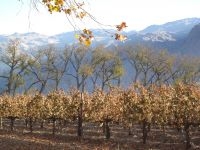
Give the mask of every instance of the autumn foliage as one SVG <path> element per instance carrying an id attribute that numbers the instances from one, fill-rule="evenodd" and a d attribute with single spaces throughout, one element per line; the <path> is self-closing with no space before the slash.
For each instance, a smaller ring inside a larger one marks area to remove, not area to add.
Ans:
<path id="1" fill-rule="evenodd" d="M 81 102 L 83 102 L 83 120 L 87 122 L 93 122 L 106 123 L 108 132 L 110 132 L 109 125 L 110 122 L 116 122 L 121 124 L 125 127 L 130 127 L 130 124 L 141 124 L 143 131 L 143 142 L 146 142 L 148 134 L 148 126 L 155 125 L 162 127 L 163 129 L 167 126 L 171 126 L 179 130 L 181 129 L 185 131 L 186 137 L 186 147 L 190 148 L 190 137 L 189 130 L 191 126 L 196 127 L 200 125 L 200 86 L 192 84 L 188 85 L 180 83 L 173 85 L 162 85 L 160 86 L 152 85 L 145 87 L 138 83 L 136 83 L 128 89 L 124 90 L 120 88 L 112 88 L 106 92 L 98 89 L 92 93 L 88 93 L 86 92 L 82 93 L 74 89 L 68 92 L 60 91 L 55 91 L 51 92 L 47 95 L 36 94 L 34 95 L 18 95 L 14 97 L 7 95 L 2 95 L 0 98 L 0 118 L 8 118 L 12 120 L 12 125 L 13 127 L 15 118 L 28 120 L 29 119 L 41 121 L 42 120 L 53 120 L 54 122 L 57 120 L 64 120 L 73 121 L 77 116 L 77 111 Z M 53 129 L 53 134 L 55 134 L 55 129 Z M 52 127 L 56 129 L 56 126 Z"/>
<path id="2" fill-rule="evenodd" d="M 100 25 L 100 24 L 103 25 L 103 24 L 96 20 L 90 13 L 86 11 L 84 7 L 85 5 L 84 1 L 78 2 L 80 1 L 72 0 L 42 0 L 42 3 L 46 6 L 48 10 L 51 14 L 54 12 L 64 13 L 66 15 L 69 22 L 74 28 L 75 29 L 76 24 L 73 24 L 71 20 L 70 22 L 70 16 L 74 20 L 76 19 L 81 21 L 82 20 L 87 17 L 88 18 L 89 18 L 95 22 Z M 82 29 L 84 30 L 79 31 L 80 33 L 76 35 L 76 36 L 80 43 L 82 43 L 87 46 L 90 46 L 94 36 L 91 30 L 87 29 Z M 112 37 L 114 37 L 116 41 L 117 40 L 121 41 L 125 41 L 127 38 L 126 36 L 121 34 L 121 31 L 125 28 L 127 27 L 126 22 L 122 22 L 121 24 L 117 25 L 116 26 L 117 32 L 113 34 Z"/>

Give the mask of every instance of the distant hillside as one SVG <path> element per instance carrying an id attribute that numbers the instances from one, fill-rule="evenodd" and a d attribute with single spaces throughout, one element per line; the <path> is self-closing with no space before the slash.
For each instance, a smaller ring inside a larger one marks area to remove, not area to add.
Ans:
<path id="1" fill-rule="evenodd" d="M 187 54 L 200 55 L 200 24 L 199 24 L 195 26 L 194 26 L 190 32 L 185 40 L 183 45 L 182 48 L 185 51 L 183 52 Z"/>

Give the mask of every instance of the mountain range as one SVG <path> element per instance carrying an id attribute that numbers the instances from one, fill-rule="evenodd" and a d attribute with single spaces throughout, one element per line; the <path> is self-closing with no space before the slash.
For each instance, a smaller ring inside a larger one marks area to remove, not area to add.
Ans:
<path id="1" fill-rule="evenodd" d="M 161 25 L 153 25 L 149 26 L 143 30 L 137 32 L 133 31 L 123 33 L 128 36 L 128 40 L 122 43 L 115 40 L 111 35 L 116 31 L 109 29 L 94 29 L 92 30 L 95 37 L 93 44 L 94 46 L 98 44 L 103 44 L 107 47 L 111 47 L 122 46 L 126 44 L 132 45 L 141 44 L 149 46 L 156 49 L 166 49 L 172 53 L 188 54 L 195 55 L 200 55 L 200 18 L 189 18 L 185 19 L 169 22 Z M 51 44 L 59 47 L 63 47 L 66 45 L 70 45 L 77 42 L 77 39 L 75 39 L 75 34 L 72 30 L 72 32 L 67 32 L 51 36 L 42 35 L 38 33 L 33 32 L 25 33 L 19 34 L 21 33 L 16 33 L 9 35 L 0 35 L 0 49 L 5 49 L 10 39 L 20 39 L 21 43 L 21 48 L 27 51 L 37 49 L 44 46 Z"/>

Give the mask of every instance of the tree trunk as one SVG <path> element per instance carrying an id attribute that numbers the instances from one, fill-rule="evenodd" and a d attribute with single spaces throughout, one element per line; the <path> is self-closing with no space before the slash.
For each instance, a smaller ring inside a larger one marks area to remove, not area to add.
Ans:
<path id="1" fill-rule="evenodd" d="M 56 124 L 56 118 L 54 116 L 52 119 L 53 122 L 52 135 L 55 136 Z"/>
<path id="2" fill-rule="evenodd" d="M 78 110 L 78 122 L 77 135 L 78 137 L 82 137 L 82 121 L 83 123 L 82 117 L 82 113 L 83 109 L 82 111 L 83 107 L 82 109 L 83 105 L 81 102 Z"/>
<path id="3" fill-rule="evenodd" d="M 190 149 L 191 147 L 191 142 L 189 130 L 190 125 L 187 123 L 184 125 L 185 136 L 186 144 L 186 150 Z"/>
<path id="4" fill-rule="evenodd" d="M 121 78 L 119 77 L 117 82 L 117 86 L 120 87 L 121 83 Z"/>
<path id="5" fill-rule="evenodd" d="M 4 118 L 0 117 L 0 129 L 3 129 L 3 119 Z"/>
<path id="6" fill-rule="evenodd" d="M 107 118 L 105 121 L 105 135 L 106 139 L 110 139 L 110 134 L 109 121 Z"/>
<path id="7" fill-rule="evenodd" d="M 14 129 L 14 125 L 15 117 L 11 117 L 13 116 L 9 117 L 10 119 L 10 128 L 12 132 Z"/>
<path id="8" fill-rule="evenodd" d="M 165 123 L 162 123 L 161 127 L 162 129 L 162 135 L 163 133 L 162 138 L 162 142 L 165 143 L 166 141 L 166 130 Z"/>
<path id="9" fill-rule="evenodd" d="M 66 127 L 67 123 L 67 122 L 66 118 L 63 123 L 63 126 Z"/>
<path id="10" fill-rule="evenodd" d="M 131 127 L 129 125 L 128 130 L 128 134 L 129 136 L 132 135 Z"/>
<path id="11" fill-rule="evenodd" d="M 148 132 L 150 132 L 151 128 L 151 124 L 149 122 L 148 124 Z"/>
<path id="12" fill-rule="evenodd" d="M 31 116 L 29 119 L 29 127 L 31 134 L 33 131 L 33 118 Z"/>
<path id="13" fill-rule="evenodd" d="M 129 137 L 131 134 L 132 136 L 132 129 L 133 125 L 130 119 L 129 119 L 128 132 Z"/>
<path id="14" fill-rule="evenodd" d="M 43 129 L 44 127 L 44 120 L 42 119 L 40 123 L 40 128 Z"/>
<path id="15" fill-rule="evenodd" d="M 143 136 L 143 144 L 146 144 L 147 136 L 147 131 L 148 133 L 147 128 L 147 123 L 144 119 L 142 124 L 143 128 L 142 126 Z"/>
<path id="16" fill-rule="evenodd" d="M 59 126 L 57 127 L 60 129 L 62 129 L 62 119 L 59 118 L 58 123 Z"/>
<path id="17" fill-rule="evenodd" d="M 43 93 L 43 92 L 45 89 L 47 83 L 46 79 L 42 84 L 40 89 L 39 92 L 40 94 Z"/>
<path id="18" fill-rule="evenodd" d="M 105 121 L 103 121 L 102 127 L 102 131 L 104 134 L 106 129 L 104 128 L 106 128 L 105 123 Z"/>
<path id="19" fill-rule="evenodd" d="M 25 125 L 27 129 L 28 127 L 28 118 L 25 119 Z"/>

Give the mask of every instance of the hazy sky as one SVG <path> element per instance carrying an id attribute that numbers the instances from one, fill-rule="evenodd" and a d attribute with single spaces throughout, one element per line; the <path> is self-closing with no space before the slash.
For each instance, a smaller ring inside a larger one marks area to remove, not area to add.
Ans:
<path id="1" fill-rule="evenodd" d="M 104 24 L 113 25 L 119 24 L 123 21 L 127 22 L 128 30 L 141 30 L 149 25 L 156 24 L 162 24 L 167 22 L 185 18 L 198 17 L 200 18 L 200 0 L 86 0 L 87 10 L 95 16 L 97 20 Z M 16 32 L 22 33 L 25 32 L 37 32 L 43 34 L 50 35 L 68 31 L 73 29 L 69 24 L 64 14 L 59 13 L 51 15 L 41 6 L 39 6 L 39 11 L 33 10 L 35 9 L 30 9 L 29 0 L 23 0 L 23 4 L 17 0 L 0 0 L 0 34 L 10 34 Z M 86 20 L 85 22 L 81 24 L 81 27 L 87 27 L 98 28 L 98 25 L 96 25 L 90 21 Z"/>

